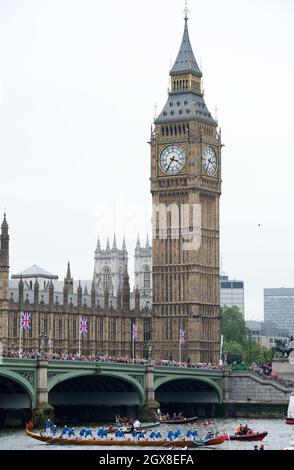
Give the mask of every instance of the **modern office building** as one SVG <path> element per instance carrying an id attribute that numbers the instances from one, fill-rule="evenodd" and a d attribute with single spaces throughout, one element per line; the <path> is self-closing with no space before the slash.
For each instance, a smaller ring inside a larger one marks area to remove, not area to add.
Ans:
<path id="1" fill-rule="evenodd" d="M 246 326 L 250 332 L 251 337 L 258 343 L 262 346 L 268 348 L 275 347 L 275 340 L 287 340 L 289 336 L 289 331 L 279 328 L 277 324 L 272 322 L 266 322 L 250 320 L 246 322 Z"/>
<path id="2" fill-rule="evenodd" d="M 244 282 L 239 280 L 232 280 L 227 276 L 221 276 L 220 300 L 221 306 L 226 306 L 230 307 L 234 306 L 238 307 L 244 317 Z"/>
<path id="3" fill-rule="evenodd" d="M 294 288 L 265 288 L 264 291 L 264 320 L 266 323 L 271 322 L 275 323 L 280 328 L 288 331 L 290 335 L 294 335 Z"/>

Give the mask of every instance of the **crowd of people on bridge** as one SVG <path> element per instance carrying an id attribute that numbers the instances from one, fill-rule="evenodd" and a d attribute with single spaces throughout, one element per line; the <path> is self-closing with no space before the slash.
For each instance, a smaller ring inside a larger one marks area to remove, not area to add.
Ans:
<path id="1" fill-rule="evenodd" d="M 49 360 L 79 361 L 92 362 L 125 364 L 148 365 L 148 359 L 135 359 L 123 357 L 115 357 L 107 355 L 95 354 L 97 355 L 82 355 L 71 353 L 61 353 L 54 352 L 50 353 L 44 353 L 43 358 Z M 151 363 L 157 367 L 197 368 L 202 369 L 215 370 L 222 371 L 224 366 L 211 363 L 198 363 L 189 361 L 185 362 L 178 362 L 171 359 L 167 360 L 152 360 Z M 42 357 L 41 353 L 35 350 L 29 351 L 21 351 L 13 349 L 3 350 L 3 357 L 12 358 L 38 359 Z"/>
<path id="2" fill-rule="evenodd" d="M 273 372 L 271 364 L 267 363 L 263 364 L 259 364 L 253 363 L 249 369 L 252 373 L 253 372 L 261 377 L 265 379 L 272 380 L 274 380 L 278 382 L 282 385 L 289 386 L 294 386 L 294 382 L 279 375 L 274 371 Z"/>
<path id="3" fill-rule="evenodd" d="M 63 353 L 53 352 L 51 353 L 45 352 L 42 358 L 49 360 L 72 361 L 77 361 L 105 363 L 148 365 L 148 359 L 135 359 L 124 357 L 115 357 L 108 355 L 97 354 L 95 355 L 81 355 L 74 353 Z M 151 360 L 151 364 L 157 367 L 191 368 L 196 369 L 203 369 L 221 371 L 225 368 L 220 364 L 191 362 L 193 361 L 181 362 L 181 363 L 170 358 L 166 360 Z M 248 369 L 250 371 L 265 379 L 274 380 L 280 383 L 281 385 L 290 386 L 294 385 L 294 382 L 279 375 L 273 371 L 270 363 L 260 364 L 253 363 Z M 35 360 L 41 358 L 42 354 L 36 350 L 28 351 L 12 349 L 8 349 L 2 351 L 2 356 L 8 358 L 22 358 Z M 247 368 L 244 363 L 244 370 L 248 370 Z"/>

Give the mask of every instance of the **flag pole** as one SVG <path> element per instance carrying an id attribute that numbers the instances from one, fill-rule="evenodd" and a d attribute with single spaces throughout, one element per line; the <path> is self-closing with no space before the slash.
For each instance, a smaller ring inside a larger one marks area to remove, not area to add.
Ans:
<path id="1" fill-rule="evenodd" d="M 135 347 L 134 337 L 134 333 L 132 330 L 132 357 L 133 363 L 134 365 L 135 353 L 134 355 Z"/>
<path id="2" fill-rule="evenodd" d="M 81 355 L 81 333 L 79 328 L 79 358 Z"/>
<path id="3" fill-rule="evenodd" d="M 22 322 L 21 324 L 22 320 L 22 313 L 20 310 L 20 329 L 19 344 L 19 357 L 21 353 L 22 341 Z"/>

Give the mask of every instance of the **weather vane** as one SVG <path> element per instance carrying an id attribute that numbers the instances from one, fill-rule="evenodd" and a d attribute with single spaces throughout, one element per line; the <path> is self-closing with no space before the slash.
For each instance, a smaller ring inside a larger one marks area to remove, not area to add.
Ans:
<path id="1" fill-rule="evenodd" d="M 185 7 L 184 12 L 185 16 L 185 20 L 188 20 L 188 12 L 189 14 L 188 5 L 188 0 L 185 0 Z"/>

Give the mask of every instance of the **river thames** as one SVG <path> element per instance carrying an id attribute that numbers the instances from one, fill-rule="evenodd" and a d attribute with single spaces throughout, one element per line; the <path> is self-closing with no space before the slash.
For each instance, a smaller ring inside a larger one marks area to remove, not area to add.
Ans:
<path id="1" fill-rule="evenodd" d="M 178 426 L 184 435 L 188 429 L 197 429 L 200 435 L 204 436 L 208 430 L 216 430 L 221 433 L 225 432 L 233 435 L 238 424 L 242 423 L 243 425 L 247 424 L 250 428 L 257 432 L 267 431 L 269 433 L 262 442 L 264 445 L 265 450 L 281 450 L 289 445 L 290 441 L 294 440 L 294 426 L 285 424 L 284 419 L 242 419 L 217 419 L 214 426 L 204 426 L 203 422 L 199 420 L 199 423 L 192 425 L 186 425 Z M 37 441 L 25 435 L 23 430 L 6 430 L 0 430 L 0 450 L 46 450 L 50 449 L 67 450 L 91 449 L 102 450 L 108 449 L 106 447 L 80 446 L 68 446 L 48 445 Z M 261 442 L 234 442 L 226 442 L 221 445 L 213 447 L 207 447 L 199 450 L 253 450 L 255 443 L 260 447 Z M 164 437 L 170 429 L 175 430 L 177 426 L 160 425 L 160 431 Z M 112 450 L 121 450 L 124 448 L 112 446 Z M 96 431 L 97 425 L 87 426 Z M 74 427 L 77 431 L 83 425 Z"/>

